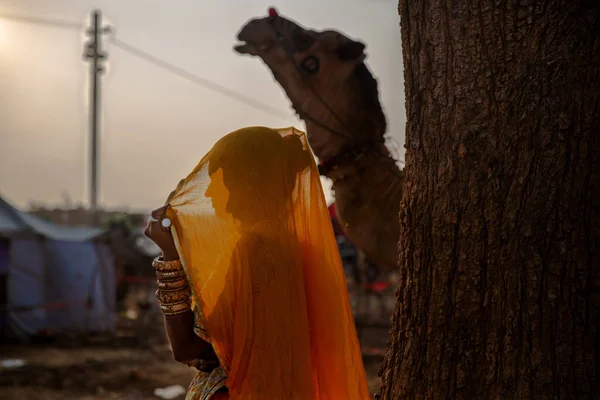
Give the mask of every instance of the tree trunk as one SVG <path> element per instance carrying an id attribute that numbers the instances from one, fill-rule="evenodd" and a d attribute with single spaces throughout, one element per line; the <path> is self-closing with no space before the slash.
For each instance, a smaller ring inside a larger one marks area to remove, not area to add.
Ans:
<path id="1" fill-rule="evenodd" d="M 600 219 L 600 18 L 598 1 L 400 0 L 407 114 L 405 187 L 400 216 L 399 266 L 401 275 L 388 351 L 382 367 L 382 399 L 550 399 L 599 398 L 600 380 Z"/>

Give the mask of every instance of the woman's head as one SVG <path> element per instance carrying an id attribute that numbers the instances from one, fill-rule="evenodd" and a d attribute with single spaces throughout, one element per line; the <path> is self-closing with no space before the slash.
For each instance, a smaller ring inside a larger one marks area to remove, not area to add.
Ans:
<path id="1" fill-rule="evenodd" d="M 286 134 L 264 127 L 252 127 L 235 131 L 218 141 L 210 152 L 208 166 L 211 181 L 204 195 L 210 197 L 217 216 L 222 217 L 229 215 L 243 222 L 258 222 L 265 219 L 278 218 L 285 212 L 291 204 L 296 183 L 313 162 L 311 153 L 300 137 L 291 130 Z"/>

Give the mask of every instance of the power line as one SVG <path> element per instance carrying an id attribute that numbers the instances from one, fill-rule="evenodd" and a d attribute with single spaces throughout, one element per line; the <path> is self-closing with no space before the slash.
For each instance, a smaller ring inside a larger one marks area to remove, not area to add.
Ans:
<path id="1" fill-rule="evenodd" d="M 135 56 L 153 64 L 184 79 L 210 90 L 221 94 L 259 110 L 283 119 L 289 121 L 290 115 L 276 108 L 257 101 L 200 76 L 187 71 L 140 49 L 120 39 L 113 37 L 111 41 L 117 47 Z M 81 31 L 85 30 L 83 25 L 71 21 L 25 16 L 21 15 L 0 13 L 0 18 L 12 20 L 18 22 Z"/>
<path id="2" fill-rule="evenodd" d="M 210 90 L 221 94 L 259 110 L 278 117 L 288 121 L 290 120 L 290 115 L 276 108 L 260 102 L 218 84 L 212 81 L 187 71 L 175 65 L 161 59 L 113 36 L 111 41 L 115 46 L 135 56 L 191 82 Z"/>
<path id="3" fill-rule="evenodd" d="M 110 41 L 117 47 L 180 77 L 198 85 L 226 96 L 267 113 L 289 121 L 289 116 L 278 109 L 260 102 L 206 79 L 194 74 L 148 53 L 138 48 L 115 37 Z M 394 160 L 399 161 L 404 167 L 404 160 Z"/>
<path id="4" fill-rule="evenodd" d="M 11 20 L 18 22 L 31 24 L 43 26 L 48 26 L 65 29 L 81 31 L 84 29 L 83 25 L 69 21 L 63 20 L 53 19 L 49 19 L 37 17 L 26 16 L 14 14 L 8 14 L 0 13 L 0 18 L 4 19 Z"/>

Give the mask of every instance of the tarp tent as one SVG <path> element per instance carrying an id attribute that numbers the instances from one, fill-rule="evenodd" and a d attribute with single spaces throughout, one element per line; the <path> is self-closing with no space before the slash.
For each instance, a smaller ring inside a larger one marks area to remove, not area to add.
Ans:
<path id="1" fill-rule="evenodd" d="M 0 287 L 0 294 L 0 304 L 0 333 L 11 332 L 19 337 L 27 337 L 45 331 L 67 333 L 100 332 L 113 331 L 115 327 L 115 277 L 114 262 L 110 248 L 103 240 L 104 232 L 98 229 L 65 227 L 54 224 L 16 209 L 0 196 Z"/>

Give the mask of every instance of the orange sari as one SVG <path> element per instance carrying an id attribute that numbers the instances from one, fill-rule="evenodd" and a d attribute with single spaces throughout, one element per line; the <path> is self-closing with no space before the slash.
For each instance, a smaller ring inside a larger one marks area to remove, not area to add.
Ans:
<path id="1" fill-rule="evenodd" d="M 279 130 L 255 127 L 233 132 L 220 140 L 171 196 L 169 209 L 176 244 L 191 285 L 195 303 L 201 307 L 214 349 L 227 376 L 226 384 L 231 399 L 349 399 L 369 399 L 365 372 L 350 306 L 344 274 L 315 162 L 304 134 L 292 128 Z M 308 160 L 305 165 L 299 160 L 306 155 Z"/>

